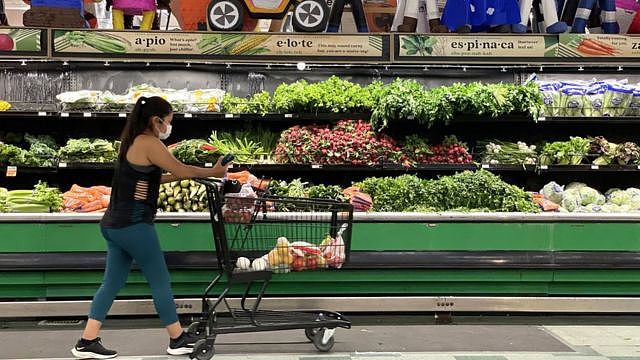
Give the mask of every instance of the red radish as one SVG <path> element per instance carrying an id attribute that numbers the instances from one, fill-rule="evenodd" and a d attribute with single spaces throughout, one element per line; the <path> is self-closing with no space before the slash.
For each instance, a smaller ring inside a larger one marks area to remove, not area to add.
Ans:
<path id="1" fill-rule="evenodd" d="M 14 42 L 12 38 L 9 35 L 5 34 L 0 34 L 0 51 L 9 51 L 13 50 L 14 46 Z"/>

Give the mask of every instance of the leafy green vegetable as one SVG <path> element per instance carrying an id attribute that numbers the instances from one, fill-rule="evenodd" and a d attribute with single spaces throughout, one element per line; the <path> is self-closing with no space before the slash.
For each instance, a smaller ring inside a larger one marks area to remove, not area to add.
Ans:
<path id="1" fill-rule="evenodd" d="M 169 147 L 175 157 L 182 162 L 189 164 L 197 164 L 201 165 L 207 163 L 216 163 L 221 152 L 216 148 L 205 140 L 201 139 L 191 139 L 182 141 Z"/>
<path id="2" fill-rule="evenodd" d="M 291 84 L 282 84 L 277 87 L 273 95 L 273 100 L 276 111 L 283 113 L 337 113 L 360 112 L 369 112 L 374 105 L 377 92 L 382 85 L 378 83 L 374 83 L 368 87 L 363 87 L 359 85 L 340 78 L 336 76 L 332 76 L 328 80 L 310 84 L 304 80 L 300 80 Z"/>
<path id="3" fill-rule="evenodd" d="M 94 139 L 83 138 L 79 139 L 69 139 L 66 144 L 66 145 L 60 148 L 58 153 L 61 161 L 74 162 L 114 162 L 117 158 L 117 152 L 113 143 L 103 139 Z"/>
<path id="4" fill-rule="evenodd" d="M 362 191 L 372 196 L 374 202 L 373 211 L 449 211 L 453 210 L 472 211 L 482 210 L 487 211 L 516 212 L 539 212 L 537 205 L 533 202 L 530 194 L 515 186 L 506 183 L 497 176 L 486 171 L 480 170 L 475 172 L 467 171 L 450 176 L 443 176 L 435 180 L 422 180 L 414 176 L 406 175 L 395 178 L 369 178 L 355 185 Z"/>
<path id="5" fill-rule="evenodd" d="M 563 165 L 576 165 L 581 164 L 588 154 L 591 147 L 591 140 L 580 137 L 571 137 L 569 141 L 559 141 L 545 144 L 543 147 L 540 158 L 540 165 L 547 165 L 556 164 Z"/>

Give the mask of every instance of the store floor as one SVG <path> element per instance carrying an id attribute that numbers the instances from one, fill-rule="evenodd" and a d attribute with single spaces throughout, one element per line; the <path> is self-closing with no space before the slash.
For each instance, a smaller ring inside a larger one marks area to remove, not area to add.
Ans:
<path id="1" fill-rule="evenodd" d="M 292 331 L 220 336 L 216 344 L 216 360 L 355 360 L 367 359 L 380 360 L 415 360 L 419 359 L 454 360 L 640 360 L 640 326 L 618 325 L 587 325 L 471 324 L 449 325 L 417 325 L 407 322 L 411 325 L 383 325 L 369 324 L 359 325 L 350 330 L 337 330 L 336 335 L 336 344 L 332 353 L 327 354 L 317 353 L 301 331 Z M 68 359 L 70 348 L 79 334 L 82 324 L 71 325 L 45 322 L 34 326 L 17 325 L 10 323 L 0 323 L 0 359 Z M 119 350 L 121 359 L 183 360 L 189 357 L 172 357 L 164 355 L 167 339 L 164 329 L 133 327 L 137 324 L 134 320 L 133 324 L 107 327 L 101 334 L 105 344 Z"/>

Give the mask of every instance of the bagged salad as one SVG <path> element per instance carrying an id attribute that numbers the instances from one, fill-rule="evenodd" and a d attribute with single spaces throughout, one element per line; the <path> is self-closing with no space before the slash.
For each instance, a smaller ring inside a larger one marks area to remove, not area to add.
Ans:
<path id="1" fill-rule="evenodd" d="M 633 88 L 627 85 L 614 83 L 607 84 L 607 89 L 605 93 L 604 112 L 604 116 L 623 116 L 632 101 L 634 90 Z"/>

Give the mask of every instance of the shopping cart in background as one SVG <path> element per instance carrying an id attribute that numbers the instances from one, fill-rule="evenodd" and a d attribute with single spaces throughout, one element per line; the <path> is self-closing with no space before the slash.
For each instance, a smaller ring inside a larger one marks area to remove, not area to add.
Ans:
<path id="1" fill-rule="evenodd" d="M 220 272 L 205 290 L 202 301 L 202 317 L 189 326 L 188 332 L 201 338 L 195 345 L 191 359 L 208 360 L 213 356 L 216 337 L 221 334 L 301 329 L 318 350 L 324 352 L 330 351 L 334 344 L 334 333 L 336 328 L 351 328 L 351 322 L 339 313 L 325 310 L 264 310 L 259 307 L 273 274 L 305 270 L 328 270 L 339 268 L 348 260 L 353 219 L 353 206 L 339 201 L 269 196 L 268 192 L 251 196 L 239 194 L 223 194 L 222 182 L 211 180 L 198 180 L 206 186 L 214 240 Z M 231 307 L 227 298 L 233 286 L 245 286 L 239 309 Z M 209 298 L 209 294 L 224 277 L 227 283 L 217 298 Z M 259 289 L 252 302 L 249 298 L 255 283 Z"/>

